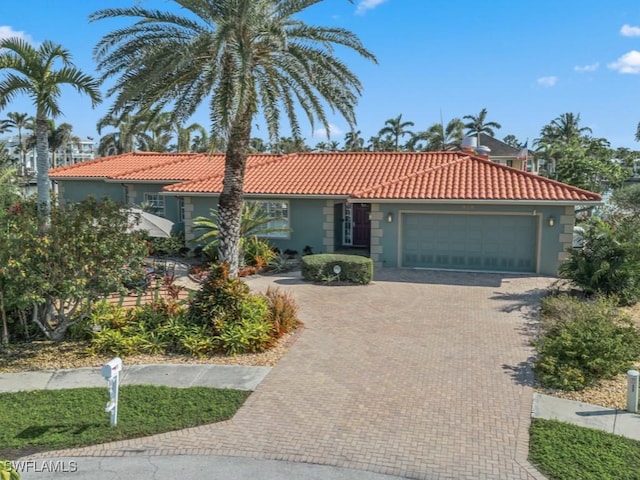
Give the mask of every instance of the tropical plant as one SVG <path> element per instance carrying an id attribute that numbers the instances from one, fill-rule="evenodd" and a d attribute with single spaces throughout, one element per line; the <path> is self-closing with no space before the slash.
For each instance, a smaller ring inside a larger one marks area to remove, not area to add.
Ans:
<path id="1" fill-rule="evenodd" d="M 98 146 L 98 154 L 101 156 L 115 155 L 135 151 L 137 141 L 143 136 L 146 128 L 146 119 L 145 115 L 139 113 L 137 114 L 126 114 L 121 116 L 110 114 L 100 119 L 97 125 L 97 130 L 100 135 L 105 127 L 112 127 L 117 129 L 117 131 L 109 133 L 101 137 Z"/>
<path id="2" fill-rule="evenodd" d="M 198 151 L 193 148 L 195 138 L 199 138 L 205 147 L 208 142 L 208 136 L 206 130 L 198 123 L 195 122 L 185 127 L 177 125 L 177 151 L 181 152 Z M 194 137 L 191 136 L 195 133 L 199 134 Z"/>
<path id="3" fill-rule="evenodd" d="M 521 149 L 524 145 L 519 141 L 515 135 L 511 134 L 509 134 L 504 137 L 502 141 L 506 144 L 512 147 L 517 149 Z"/>
<path id="4" fill-rule="evenodd" d="M 245 202 L 242 211 L 239 234 L 240 238 L 240 246 L 239 251 L 244 253 L 244 244 L 249 238 L 263 236 L 273 233 L 290 232 L 289 228 L 276 225 L 283 218 L 271 215 L 262 208 L 259 202 Z M 194 230 L 203 232 L 194 241 L 215 247 L 219 243 L 220 229 L 217 210 L 211 208 L 209 217 L 200 216 L 193 219 Z"/>
<path id="5" fill-rule="evenodd" d="M 62 91 L 60 86 L 69 85 L 79 92 L 87 94 L 91 100 L 92 106 L 96 106 L 101 100 L 98 82 L 75 67 L 71 60 L 69 51 L 50 41 L 43 42 L 37 49 L 18 37 L 0 40 L 0 72 L 6 72 L 0 84 L 0 109 L 4 108 L 19 94 L 28 95 L 33 101 L 36 111 L 35 117 L 37 141 L 37 175 L 38 207 L 41 229 L 45 231 L 49 227 L 51 206 L 48 155 L 48 118 L 54 118 L 62 114 L 58 101 Z M 58 62 L 63 65 L 58 69 L 54 68 Z"/>
<path id="6" fill-rule="evenodd" d="M 494 129 L 500 129 L 501 125 L 496 122 L 486 120 L 487 114 L 487 109 L 483 108 L 477 116 L 471 115 L 462 116 L 464 120 L 469 120 L 469 122 L 465 123 L 464 127 L 467 131 L 467 135 L 475 135 L 479 139 L 480 134 L 484 133 L 494 138 L 495 134 Z"/>
<path id="7" fill-rule="evenodd" d="M 51 167 L 56 168 L 58 165 L 58 153 L 62 150 L 66 153 L 67 150 L 70 144 L 75 143 L 77 144 L 80 140 L 79 137 L 72 134 L 72 125 L 68 123 L 63 123 L 56 127 L 54 121 L 49 120 L 50 127 L 48 139 L 49 149 L 51 153 Z"/>
<path id="8" fill-rule="evenodd" d="M 299 104 L 313 125 L 316 118 L 328 132 L 330 128 L 324 105 L 340 113 L 352 127 L 355 123 L 354 108 L 361 90 L 361 83 L 353 72 L 333 54 L 333 45 L 345 47 L 370 60 L 376 60 L 354 34 L 341 28 L 308 25 L 296 17 L 319 0 L 175 0 L 190 16 L 186 16 L 138 7 L 103 9 L 91 15 L 91 21 L 128 17 L 138 18 L 137 23 L 119 28 L 101 39 L 94 51 L 103 80 L 116 77 L 108 95 L 117 95 L 109 113 L 128 113 L 136 108 L 149 109 L 171 105 L 173 117 L 180 122 L 189 118 L 206 98 L 210 101 L 211 137 L 222 136 L 226 141 L 225 178 L 218 206 L 220 259 L 230 264 L 232 276 L 237 273 L 245 166 L 249 149 L 253 120 L 260 111 L 264 115 L 271 143 L 275 143 L 279 137 L 281 112 L 287 116 L 294 138 L 300 138 L 300 125 L 295 104 Z"/>
<path id="9" fill-rule="evenodd" d="M 413 133 L 406 127 L 411 127 L 415 124 L 410 121 L 402 122 L 402 113 L 397 117 L 385 120 L 385 126 L 377 134 L 381 137 L 387 135 L 393 139 L 393 151 L 399 151 L 400 149 L 399 142 L 402 137 L 406 135 L 410 135 Z"/>

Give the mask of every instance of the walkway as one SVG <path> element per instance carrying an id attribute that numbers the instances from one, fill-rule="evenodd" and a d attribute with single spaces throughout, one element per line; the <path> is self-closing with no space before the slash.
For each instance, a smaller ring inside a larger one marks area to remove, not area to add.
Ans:
<path id="1" fill-rule="evenodd" d="M 262 290 L 272 283 L 291 290 L 301 305 L 301 317 L 307 326 L 291 350 L 269 374 L 233 419 L 227 422 L 145 438 L 59 452 L 65 456 L 210 455 L 282 460 L 344 467 L 411 478 L 434 479 L 515 479 L 542 478 L 526 461 L 532 399 L 529 339 L 534 323 L 531 314 L 550 278 L 420 271 L 381 270 L 372 286 L 321 286 L 304 284 L 295 276 L 255 278 L 249 281 L 252 287 Z"/>

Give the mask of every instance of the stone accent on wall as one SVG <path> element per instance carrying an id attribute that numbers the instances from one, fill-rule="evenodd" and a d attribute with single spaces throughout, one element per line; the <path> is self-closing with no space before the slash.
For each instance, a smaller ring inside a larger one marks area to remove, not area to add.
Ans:
<path id="1" fill-rule="evenodd" d="M 184 197 L 184 214 L 185 236 L 185 242 L 188 244 L 195 239 L 195 235 L 193 232 L 193 216 L 194 206 L 192 202 L 190 197 Z"/>
<path id="2" fill-rule="evenodd" d="M 371 227 L 370 250 L 370 255 L 375 267 L 381 267 L 382 265 L 381 259 L 383 252 L 383 248 L 381 240 L 383 236 L 384 231 L 381 227 L 383 217 L 383 213 L 380 209 L 380 204 L 371 204 Z"/>
<path id="3" fill-rule="evenodd" d="M 335 219 L 334 210 L 334 200 L 327 200 L 324 208 L 323 209 L 323 215 L 324 219 L 323 224 L 324 235 L 323 240 L 323 245 L 325 253 L 331 253 L 335 251 L 334 232 Z"/>
<path id="4" fill-rule="evenodd" d="M 566 206 L 564 213 L 560 218 L 560 225 L 562 226 L 562 230 L 559 236 L 559 241 L 562 245 L 562 251 L 558 253 L 558 260 L 562 262 L 568 258 L 567 250 L 573 247 L 573 228 L 575 224 L 575 212 L 573 206 Z"/>

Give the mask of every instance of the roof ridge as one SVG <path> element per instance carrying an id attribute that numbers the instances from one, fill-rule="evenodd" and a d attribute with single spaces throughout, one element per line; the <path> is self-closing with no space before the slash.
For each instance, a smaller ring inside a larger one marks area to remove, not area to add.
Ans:
<path id="1" fill-rule="evenodd" d="M 392 185 L 401 183 L 409 179 L 418 177 L 426 174 L 449 166 L 463 161 L 469 157 L 467 154 L 461 155 L 464 152 L 437 152 L 441 154 L 452 154 L 460 157 L 455 160 L 420 170 L 411 173 L 367 188 L 353 193 L 352 196 L 361 196 L 369 192 Z M 406 152 L 388 152 L 391 153 L 408 153 Z"/>

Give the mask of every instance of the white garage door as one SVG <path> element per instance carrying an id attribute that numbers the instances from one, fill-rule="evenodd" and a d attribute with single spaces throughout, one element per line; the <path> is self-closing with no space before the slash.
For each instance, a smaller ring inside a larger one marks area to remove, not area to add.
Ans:
<path id="1" fill-rule="evenodd" d="M 424 214 L 402 214 L 401 262 L 403 267 L 413 267 L 489 271 L 524 272 L 531 273 L 536 271 L 536 216 L 492 215 Z"/>

